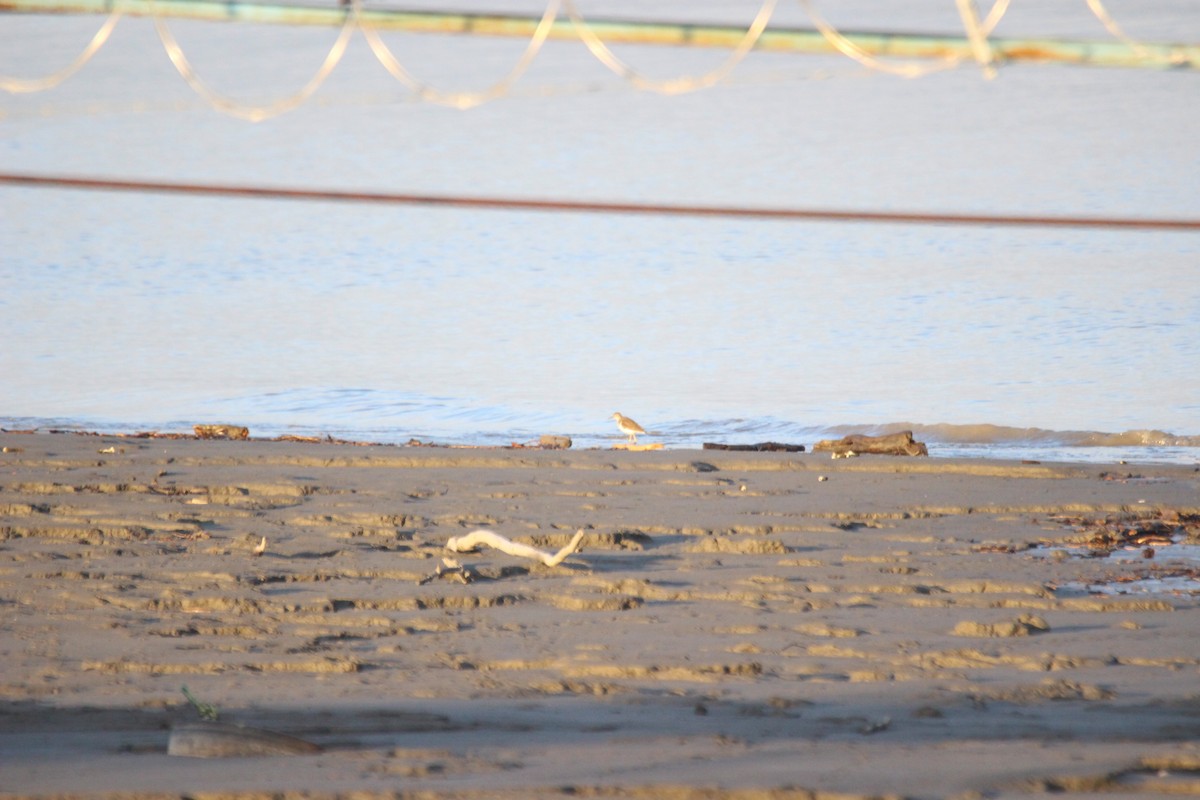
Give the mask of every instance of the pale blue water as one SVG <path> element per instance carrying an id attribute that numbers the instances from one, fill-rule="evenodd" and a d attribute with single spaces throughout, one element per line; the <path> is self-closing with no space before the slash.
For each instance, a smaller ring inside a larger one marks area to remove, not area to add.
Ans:
<path id="1" fill-rule="evenodd" d="M 818 438 L 912 426 L 936 455 L 1197 462 L 1200 442 L 1200 234 L 851 224 L 479 211 L 0 188 L 0 427 L 187 430 L 198 421 L 245 424 L 257 435 L 299 433 L 378 441 L 501 444 L 566 433 L 580 446 L 607 446 L 618 439 L 609 417 L 616 409 L 636 419 L 669 447 L 775 440 L 810 444 Z M 633 90 L 600 68 L 577 43 L 553 43 L 510 97 L 465 113 L 418 103 L 383 72 L 359 38 L 313 104 L 259 125 L 230 119 L 206 107 L 174 73 L 146 20 L 127 19 L 95 61 L 52 93 L 0 97 L 0 171 L 211 181 L 303 187 L 734 205 L 1184 217 L 1200 217 L 1199 105 L 1195 71 L 1109 70 L 1011 64 L 990 82 L 970 67 L 909 82 L 871 73 L 844 59 L 755 54 L 726 86 L 673 99 Z M 331 31 L 172 23 L 196 63 L 223 90 L 267 98 L 305 82 L 333 39 Z M 64 64 L 88 39 L 100 19 L 0 16 L 0 73 L 33 75 Z M 508 70 L 522 43 L 398 35 L 388 40 L 444 83 L 478 89 Z M 665 77 L 720 61 L 713 52 L 627 47 L 622 54 Z M 1192 4 L 1162 2 L 1149 19 L 1195 41 L 1200 30 Z M 687 19 L 686 4 L 667 4 L 660 18 Z M 1043 25 L 1063 33 L 1061 9 Z M 1036 30 L 1037 16 L 1012 23 Z"/>

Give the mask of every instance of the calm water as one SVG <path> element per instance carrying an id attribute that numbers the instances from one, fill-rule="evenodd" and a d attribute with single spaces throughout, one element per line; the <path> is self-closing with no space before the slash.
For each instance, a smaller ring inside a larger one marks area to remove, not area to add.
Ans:
<path id="1" fill-rule="evenodd" d="M 199 421 L 246 424 L 256 436 L 292 432 L 386 441 L 505 443 L 560 432 L 589 447 L 613 443 L 612 411 L 629 414 L 669 446 L 772 440 L 806 443 L 828 436 L 912 426 L 936 454 L 1196 462 L 1200 452 L 1200 234 L 807 223 L 433 209 L 0 188 L 0 427 L 186 430 Z M 871 73 L 844 59 L 756 54 L 723 87 L 670 99 L 632 89 L 604 70 L 576 43 L 551 43 L 511 96 L 466 113 L 416 102 L 379 67 L 359 37 L 315 101 L 284 117 L 251 125 L 204 106 L 172 69 L 147 21 L 127 18 L 92 64 L 51 93 L 0 96 L 0 170 L 308 187 L 761 206 L 1200 217 L 1200 153 L 1195 146 L 1200 75 L 1193 71 L 1108 70 L 1012 64 L 989 82 L 970 67 L 910 81 Z M 252 100 L 285 95 L 307 80 L 332 41 L 332 32 L 177 22 L 172 26 L 202 73 L 218 88 Z M 521 52 L 521 42 L 395 35 L 387 39 L 433 82 L 478 89 L 502 75 Z M 85 44 L 100 19 L 0 16 L 0 73 L 30 76 L 54 70 Z M 621 53 L 661 77 L 712 67 L 720 53 L 627 47 Z M 1194 3 L 1147 4 L 1144 36 L 1170 28 L 1175 39 L 1200 40 Z M 1057 12 L 1012 20 L 1013 29 L 1103 38 L 1102 28 Z M 751 17 L 758 4 L 725 2 L 707 12 L 729 22 Z M 687 4 L 667 3 L 658 18 L 688 19 Z"/>

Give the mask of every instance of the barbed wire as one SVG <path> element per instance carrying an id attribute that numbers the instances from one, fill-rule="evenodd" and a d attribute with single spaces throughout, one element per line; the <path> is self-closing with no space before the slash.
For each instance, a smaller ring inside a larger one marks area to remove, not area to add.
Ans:
<path id="1" fill-rule="evenodd" d="M 446 92 L 419 81 L 402 65 L 361 12 L 361 0 L 350 0 L 338 37 L 314 76 L 294 94 L 268 104 L 245 104 L 216 91 L 200 78 L 153 0 L 148 0 L 156 30 L 170 61 L 193 91 L 217 111 L 255 123 L 293 110 L 310 99 L 339 64 L 355 31 L 360 31 L 381 66 L 423 100 L 466 110 L 504 96 L 527 70 L 540 51 L 564 6 L 577 36 L 597 60 L 637 88 L 671 95 L 712 87 L 724 79 L 746 58 L 764 35 L 778 0 L 764 0 L 750 27 L 724 63 L 707 73 L 664 80 L 647 79 L 613 53 L 575 6 L 574 0 L 550 0 L 520 59 L 508 74 L 482 92 Z M 812 0 L 797 0 L 820 33 L 833 48 L 871 70 L 911 78 L 961 66 L 964 58 L 951 55 L 932 64 L 883 60 L 852 41 L 817 12 Z M 1011 0 L 995 0 L 987 16 L 980 21 L 973 0 L 955 0 L 974 58 L 988 79 L 996 74 L 989 37 L 1007 11 Z M 12 93 L 31 93 L 55 88 L 85 65 L 108 41 L 123 12 L 114 10 L 78 57 L 66 67 L 42 78 L 26 79 L 0 75 L 0 88 Z M 1126 34 L 1099 0 L 1084 0 L 1087 6 L 1110 34 L 1128 46 L 1143 60 L 1178 65 L 1189 62 L 1182 52 L 1173 50 L 1168 56 L 1157 55 Z"/>
<path id="2" fill-rule="evenodd" d="M 1094 217 L 900 211 L 872 211 L 810 208 L 803 209 L 538 199 L 295 188 L 165 181 L 93 178 L 11 173 L 0 173 L 0 185 L 85 190 L 144 192 L 184 195 L 327 202 L 346 202 L 536 212 L 557 212 L 750 218 L 764 220 L 795 221 L 890 223 L 897 224 L 1092 228 L 1189 232 L 1200 232 L 1200 219 L 1115 217 Z"/>
<path id="3" fill-rule="evenodd" d="M 1185 60 L 1180 53 L 1175 52 L 1167 56 L 1160 56 L 1151 52 L 1139 42 L 1128 36 L 1110 15 L 1101 0 L 1086 0 L 1088 7 L 1111 35 L 1128 46 L 1141 58 L 1148 61 L 1162 61 L 1174 65 L 1181 65 Z"/>
<path id="4" fill-rule="evenodd" d="M 361 0 L 353 0 L 353 11 L 360 29 L 377 59 L 390 74 L 421 97 L 430 102 L 462 109 L 469 109 L 507 94 L 512 85 L 524 74 L 541 49 L 558 15 L 561 0 L 549 0 L 536 29 L 521 57 L 511 71 L 488 89 L 481 92 L 448 93 L 433 88 L 417 80 L 398 61 L 379 35 L 361 16 Z"/>
<path id="5" fill-rule="evenodd" d="M 743 38 L 726 61 L 715 69 L 705 74 L 658 81 L 647 79 L 619 58 L 608 48 L 578 11 L 573 0 L 563 0 L 568 15 L 581 40 L 594 57 L 616 74 L 632 83 L 637 88 L 670 95 L 689 92 L 713 86 L 724 78 L 744 59 L 757 43 L 767 26 L 776 6 L 776 0 L 765 0 Z"/>
<path id="6" fill-rule="evenodd" d="M 150 0 L 155 28 L 170 60 L 185 81 L 195 92 L 215 109 L 228 115 L 254 122 L 258 122 L 285 113 L 298 107 L 308 100 L 326 80 L 343 57 L 350 39 L 357 27 L 357 13 L 352 14 L 348 12 L 340 33 L 317 72 L 306 84 L 293 94 L 268 104 L 253 105 L 237 101 L 210 88 L 196 73 L 169 28 L 165 19 L 159 15 L 156 0 Z M 360 0 L 353 0 L 354 10 L 360 5 Z"/>
<path id="7" fill-rule="evenodd" d="M 43 91 L 56 87 L 85 65 L 103 46 L 109 39 L 114 28 L 122 16 L 122 12 L 114 11 L 109 16 L 81 53 L 67 66 L 56 72 L 40 78 L 23 79 L 0 75 L 0 87 L 11 93 L 31 93 Z"/>
<path id="8" fill-rule="evenodd" d="M 992 79 L 997 75 L 993 61 L 992 52 L 988 39 L 991 29 L 985 27 L 988 21 L 981 22 L 974 0 L 956 0 L 976 62 L 980 65 L 985 78 Z M 993 12 L 999 11 L 993 24 L 998 23 L 1008 8 L 1008 0 L 996 0 L 987 19 L 992 20 Z"/>

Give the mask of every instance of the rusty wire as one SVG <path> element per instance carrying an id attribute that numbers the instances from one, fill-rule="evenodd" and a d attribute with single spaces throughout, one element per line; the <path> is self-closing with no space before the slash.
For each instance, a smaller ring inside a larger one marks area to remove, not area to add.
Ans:
<path id="1" fill-rule="evenodd" d="M 345 202 L 518 211 L 755 218 L 765 220 L 829 222 L 855 222 L 897 224 L 1095 228 L 1104 229 L 1200 232 L 1200 219 L 1060 216 L 902 211 L 897 212 L 814 208 L 800 209 L 537 199 L 296 188 L 123 179 L 110 179 L 7 173 L 0 173 L 0 185 L 67 189 L 177 194 L 183 195 L 327 202 Z"/>

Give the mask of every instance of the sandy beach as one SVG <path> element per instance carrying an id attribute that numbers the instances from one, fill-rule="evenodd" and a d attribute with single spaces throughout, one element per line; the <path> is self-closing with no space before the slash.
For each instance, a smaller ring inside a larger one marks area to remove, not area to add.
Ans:
<path id="1" fill-rule="evenodd" d="M 1172 546 L 1200 539 L 1200 471 L 1184 466 L 1046 464 L 875 456 L 833 460 L 823 453 L 483 449 L 2 433 L 0 461 L 0 797 L 251 797 L 283 796 L 765 798 L 816 797 L 1020 797 L 1056 790 L 1070 796 L 1200 794 L 1200 651 L 1194 562 L 1172 558 Z M 202 708 L 222 723 L 287 734 L 320 748 L 310 754 L 198 758 L 168 754 L 169 740 L 200 721 Z M 552 553 L 583 528 L 582 547 L 555 567 L 490 549 L 452 554 L 445 543 L 479 528 Z"/>

